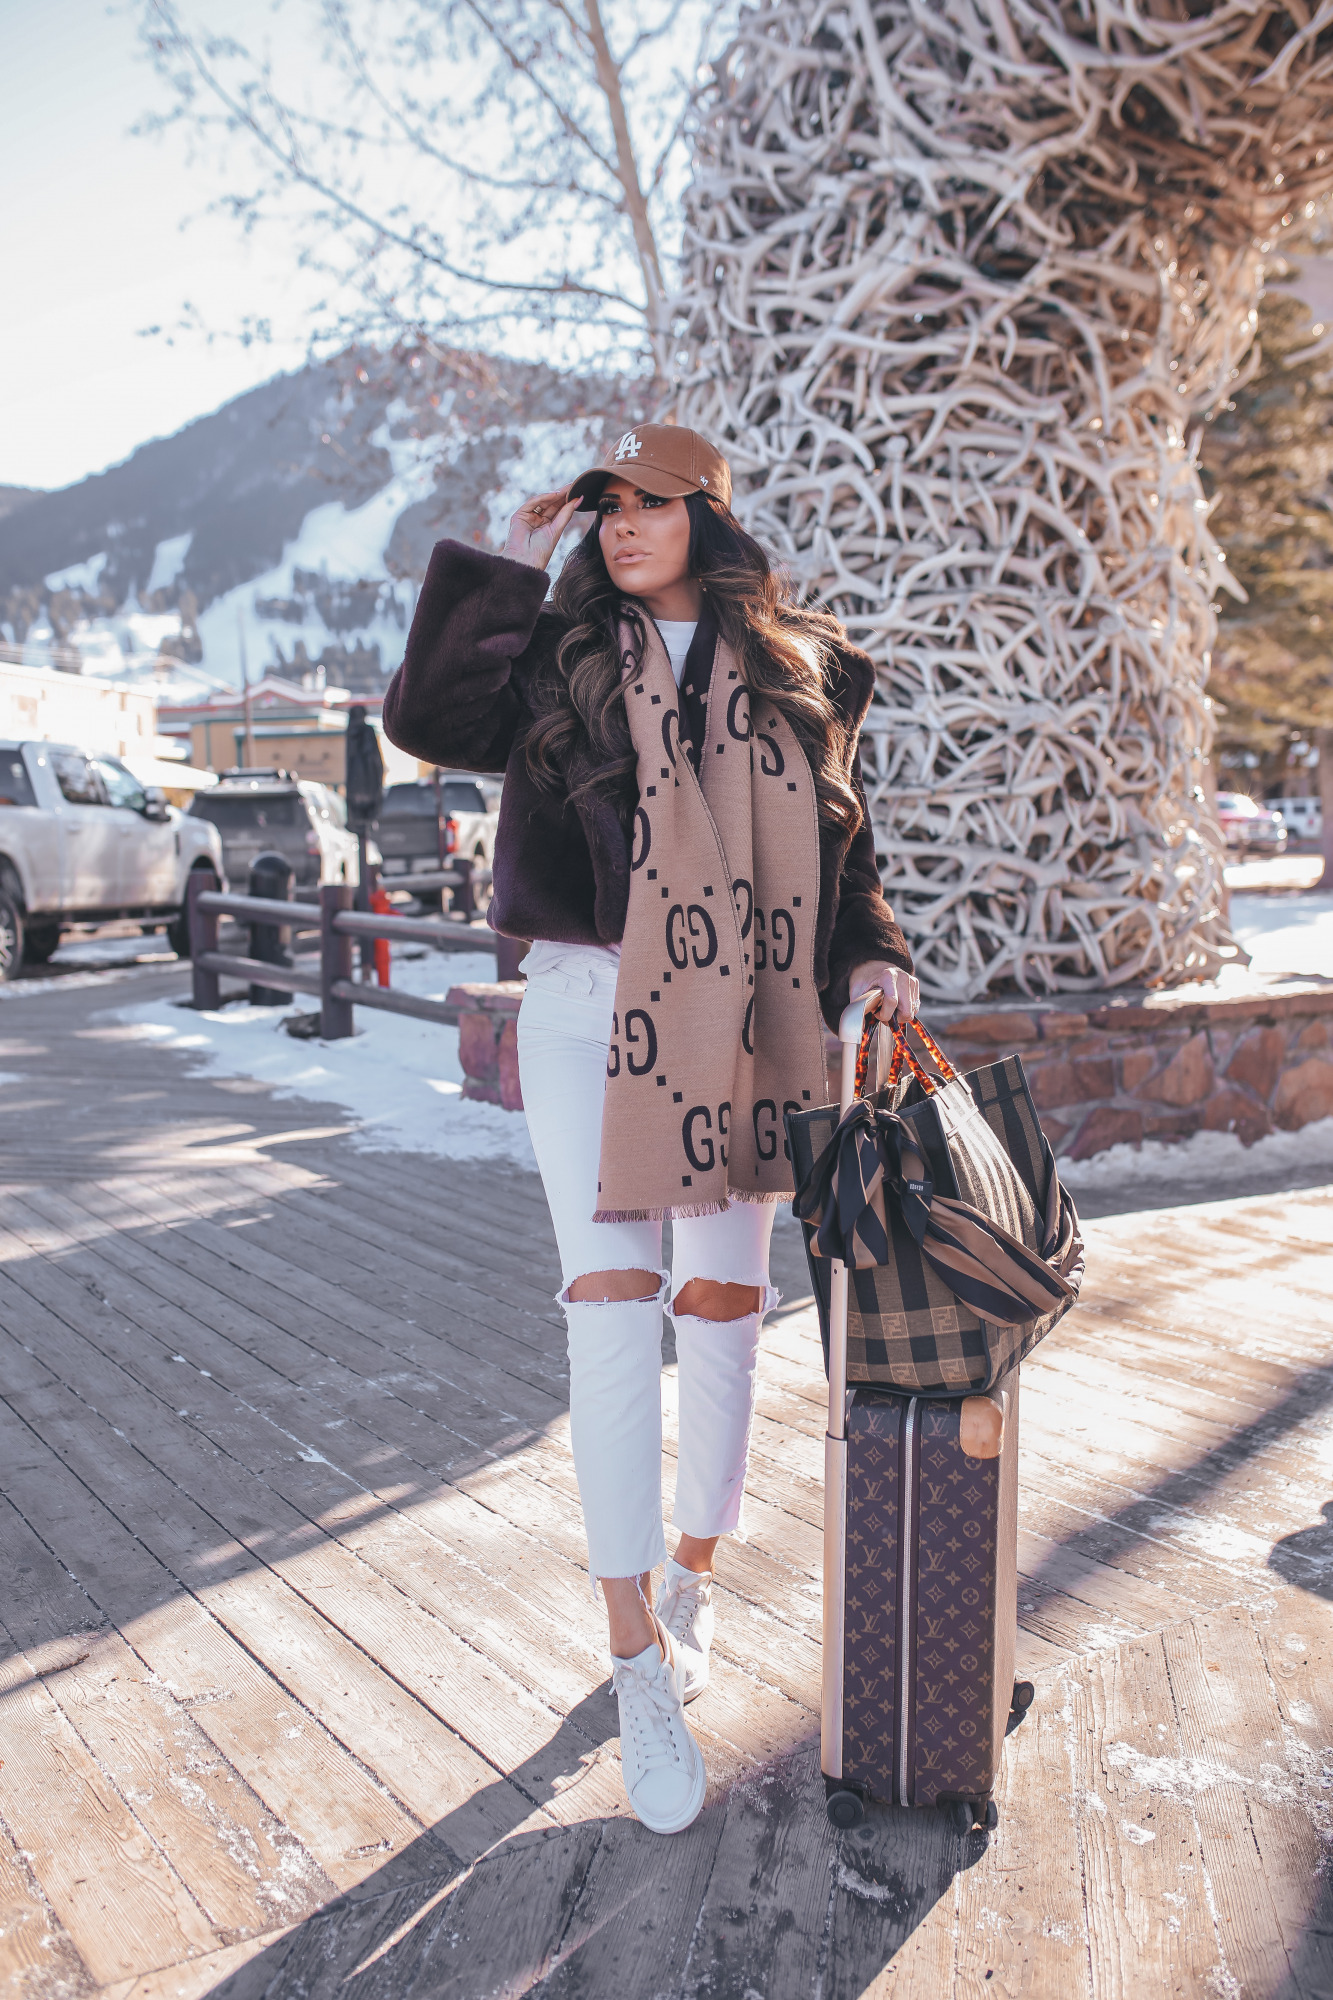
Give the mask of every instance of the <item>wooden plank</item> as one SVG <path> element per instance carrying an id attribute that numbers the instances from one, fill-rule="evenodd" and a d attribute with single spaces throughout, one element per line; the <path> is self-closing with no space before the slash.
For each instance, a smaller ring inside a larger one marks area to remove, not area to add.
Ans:
<path id="1" fill-rule="evenodd" d="M 503 1283 L 517 1285 L 521 1294 L 527 1294 L 527 1309 L 545 1315 L 559 1280 L 549 1288 L 514 1275 L 514 1235 L 497 1216 L 495 1200 L 474 1186 L 452 1188 L 445 1204 L 417 1210 L 415 1222 L 430 1229 L 453 1255 L 491 1281 L 494 1266 L 511 1274 Z M 204 1191 L 191 1181 L 178 1186 L 158 1176 L 147 1176 L 162 1196 L 174 1196 L 193 1210 L 197 1220 L 207 1220 L 215 1210 L 217 1191 Z M 380 1214 L 393 1216 L 395 1230 L 410 1198 L 402 1174 L 397 1175 L 380 1208 Z M 534 1213 L 532 1235 L 540 1228 L 538 1256 L 550 1257 L 554 1248 L 548 1221 L 542 1230 L 540 1218 Z M 247 1191 L 246 1197 L 260 1214 L 265 1203 Z M 488 1282 L 481 1287 L 483 1297 L 491 1295 L 492 1284 Z M 238 1189 L 232 1189 L 229 1200 L 236 1204 Z"/>
<path id="2" fill-rule="evenodd" d="M 35 1434 L 0 1403 L 0 1441 L 10 1493 L 27 1517 L 41 1519 L 45 1539 L 107 1618 L 113 1620 L 146 1666 L 189 1711 L 197 1725 L 340 1889 L 352 1888 L 386 1854 L 398 1854 L 419 1840 L 423 1824 L 406 1813 L 357 1761 L 342 1749 L 309 1711 L 206 1611 Z"/>
<path id="3" fill-rule="evenodd" d="M 1043 2000 L 1092 2000 L 1089 1946 L 1076 1814 L 1067 1779 L 1074 1758 L 1073 1723 L 1065 1671 L 1039 1693 L 1036 1703 L 1006 1740 L 996 1797 L 1000 1823 L 978 1855 L 979 1835 L 957 1840 L 956 1920 L 958 1943 L 952 1993 L 975 2000 L 998 1993 L 1041 1995 Z"/>
<path id="4" fill-rule="evenodd" d="M 4 1765 L 4 1817 L 15 1842 L 27 1856 L 42 1891 L 93 1978 L 104 1984 L 215 1949 L 221 1942 L 175 1870 L 106 1777 L 17 1649 L 0 1666 L 0 1757 Z"/>
<path id="5" fill-rule="evenodd" d="M 280 1992 L 356 1993 L 358 2000 L 398 2000 L 410 1993 L 434 2000 L 477 2000 L 478 1994 L 517 1995 L 539 1988 L 551 1968 L 601 1834 L 595 1822 L 557 1832 L 528 1834 L 509 1842 L 468 1871 L 458 1883 L 442 1883 L 428 1896 L 414 1887 L 401 1894 L 339 1907 L 288 1940 L 280 1960 Z"/>
<path id="6" fill-rule="evenodd" d="M 257 1494 L 249 1513 L 231 1497 L 237 1474 L 220 1483 L 195 1451 L 174 1445 L 172 1428 L 157 1429 L 154 1408 L 137 1400 L 132 1388 L 109 1374 L 100 1354 L 71 1332 L 63 1342 L 69 1377 L 91 1384 L 98 1405 L 168 1477 L 178 1459 L 177 1476 L 239 1542 L 260 1556 L 276 1528 L 289 1542 L 282 1559 L 283 1579 L 310 1606 L 373 1657 L 377 1620 L 383 1615 L 374 1581 L 364 1573 L 341 1575 L 333 1545 L 308 1551 L 298 1548 L 300 1518 Z M 558 1795 L 571 1780 L 571 1758 L 582 1811 L 603 1786 L 588 1744 L 580 1756 L 543 1703 L 542 1743 L 518 1727 L 532 1705 L 499 1667 L 478 1665 L 475 1652 L 438 1628 L 415 1635 L 412 1618 L 426 1615 L 398 1600 L 393 1679 L 467 1741 L 476 1742 L 478 1730 L 489 1732 L 483 1753 L 498 1770 L 523 1765 L 525 1791 L 558 1813 Z M 750 1686 L 730 1694 L 724 1669 L 718 1673 L 709 1712 L 718 1742 L 745 1755 L 769 1754 L 788 1745 L 804 1726 L 801 1710 L 793 1714 L 776 1691 Z M 375 1719 L 381 1750 L 360 1752 L 386 1777 L 388 1755 L 399 1775 L 390 1782 L 415 1810 L 425 1769 L 404 1791 L 403 1739 L 393 1731 L 383 1705 L 395 1700 L 381 1688 Z M 285 1679 L 298 1655 L 313 1678 L 313 1664 L 297 1643 L 303 1627 L 284 1598 L 270 1607 L 274 1633 L 283 1633 Z M 230 1582 L 231 1593 L 246 1596 L 250 1616 L 258 1615 L 256 1593 L 271 1595 L 266 1577 L 244 1577 Z M 223 1393 L 200 1378 L 192 1400 L 206 1402 Z M 123 1337 L 111 1325 L 102 1334 L 103 1345 L 119 1350 Z M 620 1805 L 619 1782 L 609 1773 L 608 1811 Z M 140 1354 L 135 1365 L 139 1376 L 164 1374 Z M 345 1742 L 353 1711 L 331 1724 Z M 255 1542 L 246 1522 L 257 1514 L 266 1524 Z M 157 1384 L 162 1393 L 180 1394 L 173 1380 Z M 445 1785 L 444 1769 L 436 1768 L 430 1782 Z M 308 1694 L 306 1698 L 328 1722 L 331 1716 Z"/>
<path id="7" fill-rule="evenodd" d="M 1080 1405 L 1072 1405 L 1068 1387 L 1052 1383 L 1052 1371 L 1034 1370 L 1032 1433 L 1059 1438 L 1061 1416 L 1065 1417 L 1065 1434 L 1089 1439 L 1100 1451 L 1112 1451 L 1159 1474 L 1165 1469 L 1211 1483 L 1244 1465 L 1258 1465 L 1261 1469 L 1301 1471 L 1310 1451 L 1309 1439 L 1324 1432 L 1333 1395 L 1333 1370 L 1308 1370 L 1295 1389 L 1250 1422 L 1233 1422 L 1229 1428 L 1194 1423 L 1184 1409 L 1172 1443 L 1158 1423 L 1144 1421 L 1143 1405 L 1130 1394 L 1110 1390 L 1103 1397 L 1090 1390 Z"/>
<path id="8" fill-rule="evenodd" d="M 220 1989 L 231 2000 L 239 2000 L 240 1976 L 247 1966 L 254 1968 L 251 1977 L 260 1982 L 281 1941 L 291 1933 L 281 1930 L 239 1942 L 180 1965 L 156 1971 L 100 1989 L 97 2000 L 201 2000 Z"/>
<path id="9" fill-rule="evenodd" d="M 580 1884 L 543 1991 L 544 2000 L 597 2000 L 598 1996 L 676 1994 L 680 1989 L 725 1821 L 725 1801 L 710 1803 L 685 1836 L 661 1841 L 630 1819 L 603 1825 L 596 1851 Z"/>
<path id="10" fill-rule="evenodd" d="M 855 1832 L 832 1835 L 832 1874 L 825 1967 L 820 1988 L 832 2000 L 870 2000 L 870 1996 L 945 1996 L 955 1992 L 957 1875 L 964 1848 L 942 1812 L 875 1805 Z M 822 1804 L 823 1783 L 816 1773 L 816 1804 Z"/>
<path id="11" fill-rule="evenodd" d="M 130 1281 L 130 1296 L 145 1302 L 146 1312 L 137 1321 L 159 1310 L 163 1303 L 173 1308 L 196 1340 L 216 1333 L 223 1343 L 200 1355 L 200 1365 L 224 1365 L 227 1379 L 235 1387 L 274 1376 L 298 1380 L 322 1358 L 322 1351 L 291 1333 L 272 1316 L 265 1316 L 219 1292 L 193 1271 L 188 1256 L 170 1260 L 163 1257 L 157 1244 L 150 1246 L 130 1224 L 133 1213 L 121 1202 L 95 1203 L 87 1184 L 59 1194 L 49 1189 L 27 1191 L 24 1198 L 46 1218 L 54 1220 L 57 1213 L 84 1218 L 100 1264 Z M 70 1247 L 60 1259 L 64 1268 L 80 1268 L 84 1250 L 79 1237 L 71 1234 Z"/>
<path id="12" fill-rule="evenodd" d="M 1227 1963 L 1243 1991 L 1268 1992 L 1306 1987 L 1298 1965 L 1305 1939 L 1318 1929 L 1320 1903 L 1327 1914 L 1326 1844 L 1319 1836 L 1323 1786 L 1300 1749 L 1284 1740 L 1281 1713 L 1250 1611 L 1236 1606 L 1180 1625 L 1166 1635 L 1167 1660 L 1178 1714 L 1183 1753 L 1193 1782 L 1206 1866 Z M 1325 1971 L 1333 1971 L 1333 1937 L 1325 1937 Z"/>
<path id="13" fill-rule="evenodd" d="M 1183 1608 L 1204 1608 L 1235 1600 L 1235 1580 L 1230 1572 L 1183 1562 L 1179 1548 L 1161 1542 L 1148 1525 L 1152 1517 L 1151 1502 L 1115 1515 L 1124 1494 L 1108 1493 L 1100 1484 L 1081 1475 L 1057 1493 L 1048 1462 L 1025 1458 L 1020 1444 L 1019 1505 L 1020 1528 L 1073 1556 L 1087 1559 L 1170 1598 L 1178 1595 Z M 1040 1581 L 1040 1566 L 1027 1572 L 1034 1581 Z M 1156 1618 L 1143 1621 L 1150 1627 L 1162 1622 Z"/>
<path id="14" fill-rule="evenodd" d="M 1042 1470 L 1043 1483 L 1057 1485 L 1063 1498 L 1091 1507 L 1099 1505 L 1111 1516 L 1110 1527 L 1140 1537 L 1140 1567 L 1147 1578 L 1184 1590 L 1187 1597 L 1202 1606 L 1244 1600 L 1258 1604 L 1273 1594 L 1278 1580 L 1268 1560 L 1274 1530 L 1294 1513 L 1299 1520 L 1303 1495 L 1280 1478 L 1259 1485 L 1247 1518 L 1237 1519 L 1233 1488 L 1223 1488 L 1215 1495 L 1201 1494 L 1189 1505 L 1172 1496 L 1122 1491 L 1108 1496 L 1103 1484 L 1074 1465 L 1061 1468 L 1049 1460 Z M 1264 1500 L 1269 1503 L 1266 1517 L 1257 1511 Z"/>
<path id="15" fill-rule="evenodd" d="M 433 1280 L 437 1291 L 442 1278 L 456 1291 L 459 1305 L 487 1325 L 499 1304 L 511 1317 L 549 1319 L 553 1292 L 558 1288 L 558 1271 L 553 1267 L 549 1283 L 513 1276 L 502 1267 L 497 1272 L 494 1252 L 436 1214 L 433 1233 L 446 1242 L 422 1244 L 418 1236 L 401 1237 L 404 1222 L 395 1215 L 393 1229 L 387 1230 L 380 1210 L 360 1200 L 331 1212 L 327 1198 L 307 1193 L 286 1162 L 261 1177 L 277 1185 L 272 1188 L 254 1186 L 261 1170 L 240 1170 L 224 1184 L 199 1182 L 198 1177 L 175 1179 L 167 1187 L 145 1176 L 121 1176 L 114 1182 L 72 1189 L 72 1197 L 91 1206 L 97 1195 L 119 1199 L 143 1215 L 143 1227 L 178 1229 L 200 1219 L 213 1222 L 240 1209 L 259 1220 L 268 1221 L 275 1211 L 300 1217 L 300 1232 L 315 1228 L 333 1235 L 339 1264 L 351 1258 L 398 1277 L 405 1265 Z M 365 1244 L 358 1257 L 353 1247 Z"/>
<path id="16" fill-rule="evenodd" d="M 818 1547 L 817 1538 L 812 1535 L 807 1567 L 809 1572 L 813 1575 L 818 1555 Z M 803 1677 L 804 1683 L 801 1693 L 805 1698 L 809 1699 L 809 1681 L 808 1674 Z M 159 1385 L 159 1393 L 168 1394 L 169 1385 Z M 121 1300 L 121 1304 L 127 1304 L 132 1302 Z"/>
<path id="17" fill-rule="evenodd" d="M 1180 1760 L 1182 1747 L 1161 1636 L 1154 1636 L 1070 1663 L 1066 1676 L 1071 1714 L 1072 1777 L 1084 1878 L 1093 1992 L 1102 2000 L 1140 2000 L 1148 1992 L 1187 1995 L 1236 1990 L 1218 1942 L 1209 1903 L 1200 1831 L 1191 1796 L 1152 1790 L 1138 1775 L 1155 1760 Z"/>
<path id="18" fill-rule="evenodd" d="M 320 1352 L 333 1355 L 372 1380 L 392 1361 L 409 1361 L 450 1379 L 457 1374 L 489 1385 L 498 1408 L 512 1415 L 516 1404 L 541 1419 L 551 1411 L 549 1393 L 533 1381 L 527 1345 L 510 1341 L 504 1327 L 513 1314 L 491 1306 L 489 1322 L 472 1322 L 456 1304 L 450 1318 L 451 1337 L 447 1340 L 425 1324 L 353 1303 L 341 1314 L 328 1307 L 327 1294 L 342 1295 L 322 1278 L 324 1306 L 312 1303 L 314 1288 L 307 1285 L 306 1274 L 250 1237 L 250 1230 L 229 1230 L 199 1222 L 174 1226 L 170 1235 L 212 1255 L 202 1265 L 196 1253 L 195 1268 L 207 1273 L 209 1281 L 298 1327 Z M 563 1350 L 563 1332 L 552 1323 L 543 1337 Z M 492 1356 L 504 1340 L 503 1357 L 512 1357 L 514 1366 Z"/>
<path id="19" fill-rule="evenodd" d="M 808 1741 L 799 1751 L 741 1780 L 726 1799 L 725 1817 L 679 1992 L 684 2000 L 699 2000 L 718 1994 L 814 1994 L 824 1948 L 836 1838 L 826 1816 L 816 1748 Z"/>
<path id="20" fill-rule="evenodd" d="M 269 1314 L 280 1313 L 289 1324 L 303 1328 L 313 1354 L 335 1358 L 364 1380 L 373 1381 L 404 1360 L 437 1383 L 437 1394 L 483 1386 L 488 1392 L 485 1408 L 479 1412 L 484 1422 L 500 1419 L 511 1424 L 522 1416 L 544 1423 L 563 1406 L 545 1390 L 531 1386 L 521 1378 L 459 1352 L 447 1342 L 420 1329 L 398 1327 L 393 1346 L 368 1344 L 355 1330 L 349 1331 L 327 1316 L 303 1311 L 289 1295 L 274 1294 L 261 1279 L 245 1277 L 230 1259 L 222 1259 L 206 1274 L 216 1283 L 236 1285 L 259 1296 Z M 22 1241 L 0 1228 L 0 1256 L 10 1250 L 9 1274 L 33 1297 L 57 1311 L 74 1328 L 86 1322 L 90 1304 L 87 1286 L 49 1260 L 16 1253 L 13 1245 Z M 91 1302 L 108 1289 L 122 1311 L 128 1310 L 129 1294 L 105 1268 L 92 1281 L 97 1287 Z M 146 1307 L 140 1316 L 162 1325 L 160 1313 L 171 1315 L 164 1296 L 161 1308 Z M 395 1323 L 386 1320 L 384 1332 L 392 1332 Z"/>
<path id="21" fill-rule="evenodd" d="M 70 1392 L 46 1391 L 17 1401 L 20 1413 L 104 1499 L 113 1500 L 146 1545 L 188 1585 L 207 1589 L 210 1610 L 312 1714 L 426 1824 L 445 1816 L 448 1843 L 457 1853 L 478 1853 L 528 1819 L 550 1777 L 534 1751 L 530 1790 L 521 1791 L 439 1714 L 451 1701 L 437 1669 L 446 1636 L 440 1629 L 410 1639 L 396 1630 L 406 1608 L 395 1605 L 393 1667 L 382 1666 L 343 1628 L 344 1619 L 365 1641 L 385 1630 L 384 1609 L 371 1606 L 373 1578 L 361 1565 L 352 1585 L 325 1544 L 315 1555 L 302 1553 L 302 1534 L 274 1533 L 269 1507 L 248 1518 L 241 1502 L 232 1510 L 208 1455 L 187 1444 L 182 1455 L 193 1462 L 191 1486 L 230 1519 L 212 1516 L 152 1465 L 104 1419 L 75 1404 Z M 542 1732 L 531 1701 L 512 1685 L 496 1688 L 468 1720 L 514 1730 L 529 1720 L 532 1740 Z M 558 1718 L 547 1717 L 551 1765 L 562 1774 L 577 1749 L 564 1741 Z M 241 1539 L 248 1534 L 282 1565 L 282 1574 L 265 1566 Z M 133 1423 L 133 1398 L 116 1395 L 113 1413 Z M 287 1579 L 295 1574 L 320 1598 L 319 1608 Z M 500 1679 L 495 1668 L 477 1678 L 482 1688 Z"/>
<path id="22" fill-rule="evenodd" d="M 9 1224 L 20 1219 L 17 1201 L 6 1202 L 5 1226 L 0 1226 L 0 1260 L 16 1284 L 48 1303 L 71 1295 L 59 1285 L 64 1275 L 56 1255 L 64 1246 L 64 1240 L 46 1224 L 29 1217 L 24 1235 Z M 305 1302 L 293 1306 L 290 1301 L 295 1279 L 291 1277 L 287 1286 L 267 1291 L 268 1315 L 303 1330 L 312 1325 L 322 1335 L 326 1329 L 373 1371 L 382 1364 L 383 1348 L 331 1313 L 319 1313 Z M 245 1257 L 229 1256 L 230 1238 L 245 1232 L 214 1229 L 209 1244 L 219 1253 L 216 1262 L 223 1269 L 230 1264 L 239 1273 Z"/>
<path id="23" fill-rule="evenodd" d="M 479 1289 L 484 1299 L 496 1298 L 547 1319 L 551 1313 L 553 1295 L 559 1288 L 559 1264 L 544 1198 L 527 1207 L 506 1189 L 506 1209 L 523 1218 L 523 1258 L 498 1264 L 491 1243 L 473 1231 L 472 1224 L 483 1216 L 491 1228 L 497 1220 L 494 1198 L 478 1197 L 479 1216 L 452 1194 L 448 1210 L 437 1201 L 412 1200 L 399 1174 L 390 1187 L 352 1190 L 333 1180 L 314 1188 L 294 1184 L 286 1163 L 243 1170 L 243 1184 L 278 1209 L 335 1236 L 345 1252 L 372 1269 L 389 1263 L 437 1281 L 441 1278 Z M 385 1231 L 386 1205 L 392 1217 L 392 1230 Z"/>
<path id="24" fill-rule="evenodd" d="M 30 1859 L 19 1852 L 0 1815 L 0 1993 L 15 2000 L 33 2000 L 45 1991 L 78 2000 L 93 1990 L 93 1980 L 69 1936 L 34 1877 Z"/>
<path id="25" fill-rule="evenodd" d="M 210 1744 L 191 1716 L 153 1676 L 6 1500 L 0 1497 L 0 1596 L 6 1623 L 27 1662 L 97 1763 L 175 1867 L 219 1937 L 231 1939 L 263 1934 L 307 1915 L 335 1891 L 333 1884 Z"/>

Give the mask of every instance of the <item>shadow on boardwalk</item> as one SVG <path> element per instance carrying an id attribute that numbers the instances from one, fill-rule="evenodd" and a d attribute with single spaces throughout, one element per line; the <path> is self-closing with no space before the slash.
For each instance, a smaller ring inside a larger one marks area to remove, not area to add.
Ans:
<path id="1" fill-rule="evenodd" d="M 449 1821 L 213 1990 L 209 2000 L 257 2000 L 267 1995 L 383 2000 L 541 1991 L 550 1996 L 678 1995 L 723 2000 L 806 1992 L 791 1979 L 822 1961 L 824 1994 L 860 1994 L 950 1892 L 954 1876 L 983 1857 L 984 1839 L 960 1840 L 935 1813 L 877 1812 L 857 1836 L 835 1836 L 823 1813 L 816 1743 L 808 1740 L 786 1757 L 743 1778 L 684 1834 L 666 1843 L 629 1820 L 614 1819 L 504 1840 L 467 1871 L 448 1853 Z M 835 1894 L 851 1882 L 863 1918 L 832 1938 Z M 531 1780 L 520 1768 L 511 1778 L 526 1791 Z"/>
<path id="2" fill-rule="evenodd" d="M 1294 1193 L 1093 1223 L 1087 1303 L 1024 1368 L 1020 1641 L 1039 1701 L 1007 1747 L 997 1834 L 962 1840 L 940 1815 L 878 1809 L 851 1835 L 828 1828 L 816 1759 L 822 1374 L 793 1233 L 777 1240 L 789 1307 L 765 1329 L 748 1543 L 720 1550 L 715 1682 L 693 1713 L 713 1778 L 705 1814 L 686 1834 L 663 1841 L 624 1816 L 601 1614 L 590 1602 L 572 1470 L 553 1250 L 539 1188 L 491 1166 L 358 1153 L 339 1113 L 189 1073 L 189 1064 L 88 1019 L 86 993 L 7 1005 L 0 1019 L 8 1121 L 0 1144 L 0 1648 L 0 1989 L 33 2000 L 102 1993 L 106 2000 L 419 2000 L 541 1993 L 598 2000 L 926 2000 L 955 1993 L 1326 2000 L 1333 1988 L 1328 1858 L 1333 1662 L 1326 1615 L 1333 1390 L 1326 1313 L 1333 1282 L 1327 1197 Z"/>

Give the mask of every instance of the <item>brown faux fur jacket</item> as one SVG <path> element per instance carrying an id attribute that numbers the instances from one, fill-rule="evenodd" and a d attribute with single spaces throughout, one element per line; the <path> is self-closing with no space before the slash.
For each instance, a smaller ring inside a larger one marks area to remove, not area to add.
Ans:
<path id="1" fill-rule="evenodd" d="M 437 765 L 505 776 L 495 853 L 491 925 L 505 936 L 586 944 L 613 944 L 622 941 L 630 884 L 630 838 L 612 802 L 587 795 L 574 802 L 537 787 L 526 768 L 525 744 L 533 718 L 530 696 L 535 667 L 550 660 L 563 629 L 555 613 L 543 609 L 549 578 L 534 568 L 446 539 L 434 548 L 400 666 L 386 693 L 382 721 L 392 743 Z M 850 975 L 858 964 L 879 958 L 910 970 L 912 959 L 881 888 L 868 818 L 853 837 L 820 829 L 820 895 L 816 934 L 816 972 L 824 1018 L 834 1027 L 847 1001 Z M 839 649 L 829 695 L 842 718 L 859 727 L 870 703 L 875 673 L 867 656 L 849 646 Z M 865 810 L 859 752 L 850 777 Z"/>

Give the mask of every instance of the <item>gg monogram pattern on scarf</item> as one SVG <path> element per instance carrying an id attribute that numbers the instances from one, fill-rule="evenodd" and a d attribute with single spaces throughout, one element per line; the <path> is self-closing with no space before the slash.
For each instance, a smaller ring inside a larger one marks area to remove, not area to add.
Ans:
<path id="1" fill-rule="evenodd" d="M 597 1220 L 652 1219 L 717 1212 L 731 1199 L 781 1200 L 794 1191 L 783 1117 L 824 1103 L 827 1094 L 822 1025 L 814 976 L 814 945 L 819 889 L 817 806 L 811 769 L 790 726 L 772 704 L 748 691 L 728 646 L 718 640 L 707 697 L 707 731 L 698 778 L 681 746 L 679 696 L 661 636 L 649 622 L 637 678 L 633 632 L 622 625 L 626 703 L 639 783 L 629 903 L 620 960 L 602 1131 Z"/>

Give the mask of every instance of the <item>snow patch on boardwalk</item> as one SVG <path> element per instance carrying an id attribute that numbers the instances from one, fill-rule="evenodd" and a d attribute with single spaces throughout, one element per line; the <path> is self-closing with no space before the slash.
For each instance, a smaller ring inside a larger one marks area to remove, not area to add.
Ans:
<path id="1" fill-rule="evenodd" d="M 338 1105 L 352 1121 L 354 1143 L 368 1150 L 418 1152 L 454 1159 L 503 1160 L 533 1172 L 536 1166 L 524 1116 L 462 1098 L 457 1029 L 358 1008 L 355 1036 L 336 1042 L 294 1039 L 281 1024 L 291 1012 L 317 1012 L 316 1001 L 297 995 L 290 1004 L 272 1008 L 235 1004 L 200 1014 L 165 999 L 118 1009 L 111 1018 L 142 1036 L 192 1058 L 200 1070 L 216 1076 L 246 1076 L 271 1085 L 279 1098 Z M 443 957 L 432 952 L 421 959 L 393 957 L 392 978 L 395 989 L 441 1000 L 455 983 L 494 979 L 494 958 L 489 954 Z"/>

